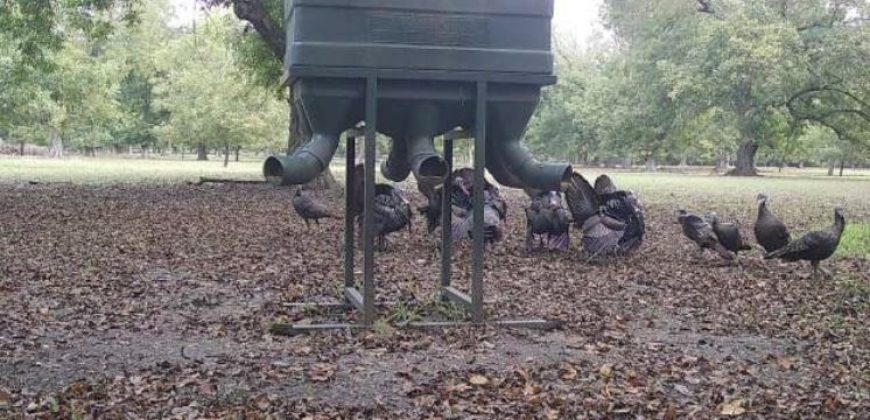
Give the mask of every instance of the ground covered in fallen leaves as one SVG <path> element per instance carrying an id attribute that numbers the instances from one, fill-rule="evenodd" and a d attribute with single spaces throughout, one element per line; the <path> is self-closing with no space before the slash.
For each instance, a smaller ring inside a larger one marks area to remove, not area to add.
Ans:
<path id="1" fill-rule="evenodd" d="M 486 301 L 488 318 L 543 318 L 564 321 L 562 329 L 547 332 L 485 328 L 415 331 L 394 327 L 405 320 L 462 317 L 454 308 L 437 303 L 438 259 L 434 239 L 426 236 L 420 218 L 412 231 L 393 236 L 390 250 L 377 255 L 377 278 L 382 321 L 371 331 L 343 331 L 291 337 L 272 336 L 268 331 L 273 322 L 355 321 L 354 314 L 300 310 L 293 302 L 336 301 L 341 287 L 343 221 L 336 218 L 308 231 L 290 207 L 291 191 L 258 185 L 134 186 L 11 185 L 0 185 L 0 417 L 80 418 L 84 417 L 217 418 L 277 414 L 281 417 L 503 418 L 657 418 L 733 416 L 866 418 L 870 408 L 870 261 L 860 256 L 839 256 L 824 264 L 836 274 L 833 279 L 811 279 L 807 265 L 762 261 L 757 250 L 746 254 L 741 267 L 723 265 L 711 254 L 700 256 L 681 237 L 672 212 L 679 205 L 740 218 L 750 239 L 755 197 L 692 195 L 688 191 L 645 197 L 649 237 L 639 254 L 624 260 L 593 264 L 581 257 L 574 237 L 571 252 L 564 255 L 524 254 L 523 197 L 514 192 L 505 193 L 511 206 L 507 239 L 489 252 L 486 264 Z M 797 232 L 830 224 L 832 205 L 846 204 L 848 221 L 870 221 L 870 197 L 855 195 L 847 204 L 776 195 L 771 205 Z M 467 287 L 471 251 L 460 244 L 455 269 L 457 285 Z"/>

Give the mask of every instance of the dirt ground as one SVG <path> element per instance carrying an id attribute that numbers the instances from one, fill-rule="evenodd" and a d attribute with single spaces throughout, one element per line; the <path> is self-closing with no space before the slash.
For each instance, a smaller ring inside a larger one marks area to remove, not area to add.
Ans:
<path id="1" fill-rule="evenodd" d="M 674 223 L 675 196 L 646 199 L 648 238 L 638 255 L 619 261 L 592 264 L 579 254 L 577 237 L 567 255 L 525 254 L 522 250 L 524 227 L 519 193 L 506 192 L 510 206 L 508 238 L 489 252 L 486 264 L 486 306 L 489 319 L 544 318 L 565 322 L 561 329 L 545 332 L 491 328 L 416 331 L 394 328 L 397 321 L 457 317 L 455 309 L 435 302 L 439 274 L 436 247 L 419 218 L 413 232 L 394 235 L 390 251 L 378 254 L 376 272 L 383 320 L 372 331 L 343 331 L 291 337 L 270 335 L 272 322 L 356 321 L 354 314 L 298 309 L 292 302 L 335 301 L 342 278 L 342 221 L 335 218 L 309 230 L 290 209 L 290 190 L 255 185 L 143 186 L 0 185 L 0 417 L 81 418 L 369 417 L 394 418 L 708 418 L 716 416 L 866 418 L 870 405 L 870 260 L 839 256 L 824 264 L 836 274 L 833 279 L 812 279 L 807 265 L 762 261 L 757 250 L 744 255 L 742 266 L 724 266 L 711 254 L 699 256 Z M 800 197 L 777 197 L 776 206 L 798 228 L 829 224 L 831 203 L 801 203 Z M 750 196 L 743 200 L 697 197 L 690 205 L 741 216 L 744 232 L 750 239 L 755 200 Z M 470 258 L 468 246 L 459 245 L 454 270 L 458 286 L 467 287 Z M 859 197 L 847 205 L 852 219 L 870 219 L 870 199 Z"/>

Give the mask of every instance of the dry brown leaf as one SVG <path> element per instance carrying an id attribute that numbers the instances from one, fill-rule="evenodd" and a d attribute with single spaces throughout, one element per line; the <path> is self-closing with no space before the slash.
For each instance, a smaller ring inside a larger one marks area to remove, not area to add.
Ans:
<path id="1" fill-rule="evenodd" d="M 612 377 L 613 373 L 613 369 L 612 365 L 608 364 L 604 364 L 599 370 L 599 372 L 602 378 L 606 379 L 610 379 Z"/>
<path id="2" fill-rule="evenodd" d="M 524 388 L 523 393 L 526 396 L 530 396 L 535 395 L 539 393 L 541 389 L 539 386 L 531 384 L 527 384 Z"/>
<path id="3" fill-rule="evenodd" d="M 334 375 L 335 368 L 333 365 L 325 363 L 317 363 L 313 365 L 309 371 L 309 378 L 313 381 L 318 382 L 322 382 L 330 380 Z"/>
<path id="4" fill-rule="evenodd" d="M 469 383 L 470 383 L 477 386 L 484 386 L 488 384 L 490 382 L 488 378 L 482 375 L 477 374 L 473 375 L 469 378 Z"/>
<path id="5" fill-rule="evenodd" d="M 576 378 L 578 374 L 578 372 L 573 366 L 567 365 L 569 366 L 566 366 L 562 373 L 561 378 L 564 380 L 572 380 Z"/>
<path id="6" fill-rule="evenodd" d="M 724 404 L 723 405 L 720 414 L 726 416 L 736 416 L 744 414 L 746 411 L 744 407 L 744 399 L 736 399 Z"/>
<path id="7" fill-rule="evenodd" d="M 459 383 L 455 385 L 448 387 L 448 391 L 451 392 L 462 393 L 467 391 L 473 389 L 473 387 L 465 383 Z"/>

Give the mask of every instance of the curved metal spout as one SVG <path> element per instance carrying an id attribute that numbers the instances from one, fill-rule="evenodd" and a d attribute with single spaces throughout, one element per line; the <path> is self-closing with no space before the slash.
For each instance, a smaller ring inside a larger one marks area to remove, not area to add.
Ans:
<path id="1" fill-rule="evenodd" d="M 381 164 L 381 172 L 385 178 L 395 182 L 400 182 L 405 180 L 409 175 L 411 170 L 408 158 L 407 145 L 405 141 L 401 139 L 392 139 L 391 146 L 387 159 Z"/>
<path id="2" fill-rule="evenodd" d="M 424 137 L 414 137 L 405 140 L 401 139 L 394 139 L 392 145 L 389 157 L 382 165 L 381 171 L 386 178 L 396 182 L 404 181 L 412 170 L 418 181 L 425 178 L 440 182 L 447 176 L 447 163 L 435 150 L 433 138 Z"/>
<path id="3" fill-rule="evenodd" d="M 293 88 L 294 98 L 294 106 L 298 107 L 299 114 L 313 134 L 307 143 L 288 156 L 280 155 L 268 157 L 263 166 L 264 175 L 268 182 L 279 185 L 298 185 L 310 182 L 328 167 L 336 151 L 341 133 L 352 126 L 358 118 L 354 110 L 359 108 L 359 102 L 355 96 L 356 87 L 352 82 L 329 79 L 312 81 L 297 81 Z M 330 88 L 325 90 L 324 85 Z"/>
<path id="4" fill-rule="evenodd" d="M 436 103 L 428 102 L 412 103 L 407 110 L 408 116 L 394 133 L 389 133 L 394 136 L 390 154 L 381 169 L 385 177 L 395 182 L 404 181 L 412 170 L 418 182 L 442 182 L 448 175 L 448 165 L 441 155 L 436 152 L 433 137 L 446 130 L 443 115 Z"/>
<path id="5" fill-rule="evenodd" d="M 493 176 L 500 184 L 516 188 L 532 188 L 544 191 L 560 191 L 562 182 L 567 181 L 572 173 L 572 167 L 566 163 L 544 163 L 537 160 L 521 143 L 520 138 L 516 138 L 501 142 L 492 142 L 487 145 L 487 168 Z"/>
<path id="6" fill-rule="evenodd" d="M 339 136 L 320 133 L 315 133 L 307 144 L 296 150 L 291 156 L 270 156 L 265 162 L 263 170 L 264 175 L 268 182 L 278 185 L 295 185 L 308 183 L 327 168 L 338 146 Z"/>
<path id="7" fill-rule="evenodd" d="M 493 103 L 487 123 L 489 130 L 486 143 L 486 153 L 487 169 L 500 184 L 515 188 L 534 189 L 544 191 L 561 191 L 561 183 L 568 180 L 572 172 L 571 166 L 566 163 L 544 163 L 537 160 L 522 144 L 521 140 L 527 124 L 537 104 L 538 94 L 537 88 L 527 88 L 535 90 L 528 92 L 517 91 L 505 95 L 502 100 Z"/>

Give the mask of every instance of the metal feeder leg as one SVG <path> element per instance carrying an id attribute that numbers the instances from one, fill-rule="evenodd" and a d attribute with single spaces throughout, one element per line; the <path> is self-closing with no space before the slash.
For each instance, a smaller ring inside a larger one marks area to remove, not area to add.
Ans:
<path id="1" fill-rule="evenodd" d="M 364 184 L 365 194 L 365 200 L 363 220 L 363 233 L 364 237 L 363 248 L 364 260 L 363 311 L 363 324 L 367 326 L 373 325 L 375 320 L 375 309 L 374 305 L 375 293 L 374 264 L 374 215 L 373 211 L 375 190 L 375 173 L 376 133 L 378 81 L 373 77 L 368 77 L 366 85 L 365 108 L 366 119 L 365 124 L 365 180 Z"/>
<path id="2" fill-rule="evenodd" d="M 355 287 L 354 272 L 354 256 L 355 252 L 354 247 L 355 225 L 352 214 L 353 202 L 353 190 L 355 179 L 355 173 L 354 169 L 356 150 L 356 138 L 348 132 L 346 142 L 346 160 L 345 183 L 345 253 L 344 257 L 345 273 L 345 288 L 351 288 Z"/>
<path id="3" fill-rule="evenodd" d="M 443 140 L 443 154 L 445 162 L 447 163 L 448 175 L 445 179 L 442 187 L 441 212 L 441 242 L 441 285 L 443 289 L 451 285 L 452 269 L 452 205 L 451 201 L 452 185 L 453 178 L 452 174 L 453 168 L 453 139 L 445 137 Z M 442 295 L 442 299 L 446 301 L 447 297 Z"/>
<path id="4" fill-rule="evenodd" d="M 354 130 L 351 130 L 346 133 L 347 139 L 346 162 L 345 203 L 345 257 L 344 261 L 345 267 L 345 297 L 346 301 L 359 311 L 364 311 L 364 298 L 356 287 L 354 269 L 354 263 L 355 249 L 354 245 L 355 231 L 354 221 L 352 212 L 353 208 L 353 193 L 355 182 L 355 173 L 354 169 L 356 157 L 356 139 L 360 134 Z"/>
<path id="5" fill-rule="evenodd" d="M 473 252 L 471 298 L 471 314 L 473 323 L 483 323 L 483 272 L 485 244 L 484 239 L 484 193 L 485 149 L 487 110 L 487 83 L 480 81 L 477 85 L 475 125 L 476 130 L 475 137 L 474 159 L 473 234 Z"/>

